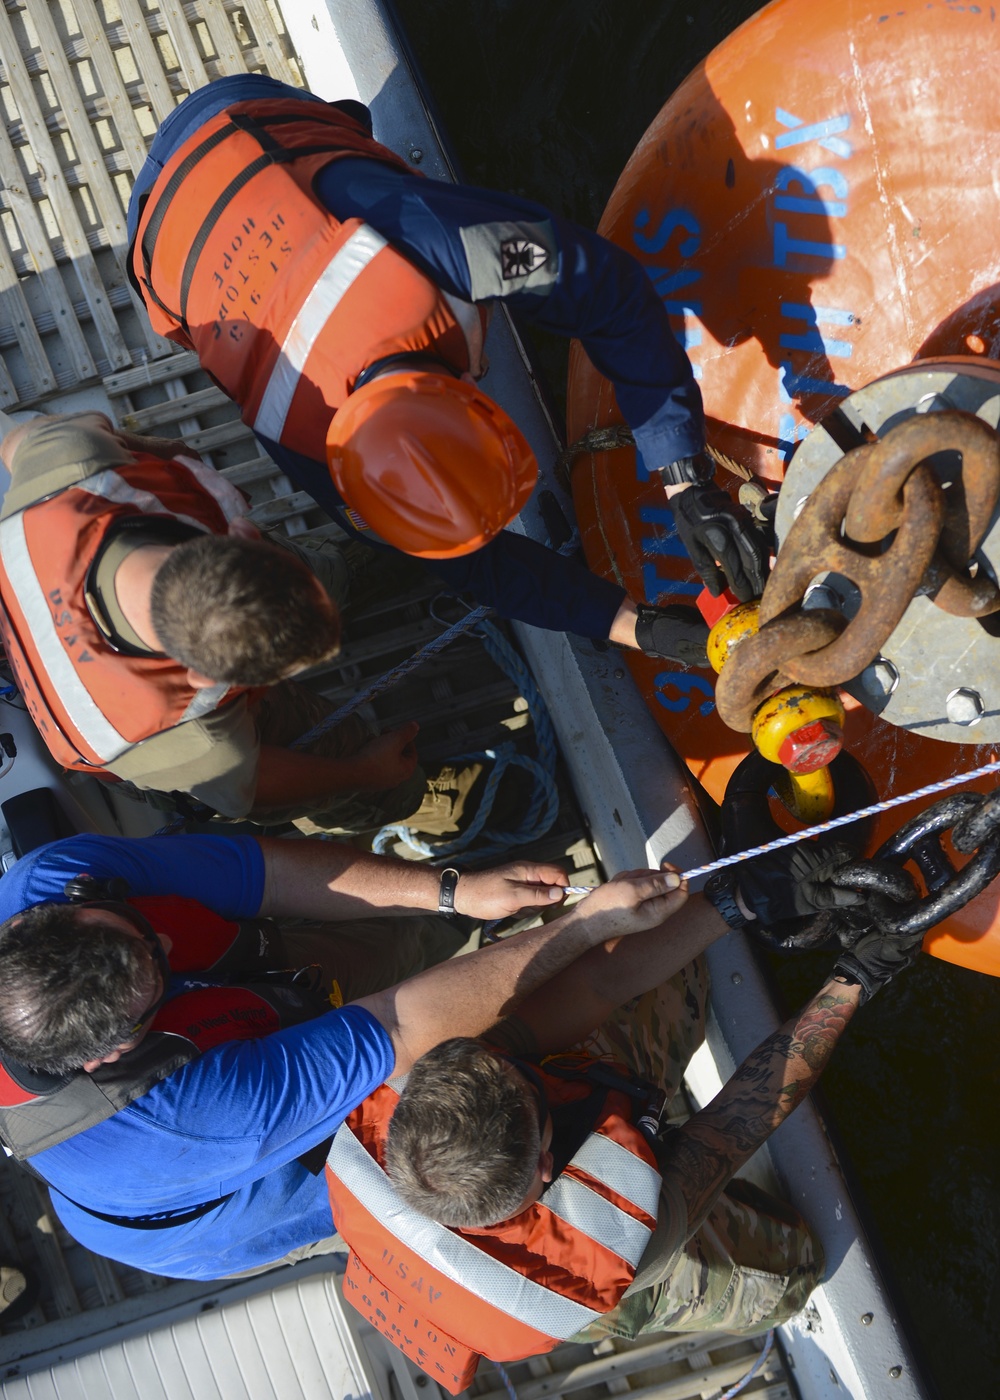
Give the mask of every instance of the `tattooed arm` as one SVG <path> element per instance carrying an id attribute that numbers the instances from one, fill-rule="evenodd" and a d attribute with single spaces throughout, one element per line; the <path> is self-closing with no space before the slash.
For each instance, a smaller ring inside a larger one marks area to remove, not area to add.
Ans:
<path id="1" fill-rule="evenodd" d="M 861 987 L 832 977 L 807 1006 L 755 1049 L 734 1074 L 717 1096 L 669 1139 L 662 1164 L 665 1180 L 671 1180 L 687 1202 L 689 1233 L 694 1234 L 726 1184 L 806 1096 L 823 1071 L 834 1048 L 860 1003 Z"/>

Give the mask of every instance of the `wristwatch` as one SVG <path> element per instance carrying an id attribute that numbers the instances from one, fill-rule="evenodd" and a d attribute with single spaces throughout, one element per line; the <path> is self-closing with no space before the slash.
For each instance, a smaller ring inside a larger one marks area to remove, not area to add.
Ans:
<path id="1" fill-rule="evenodd" d="M 734 872 L 730 869 L 723 869 L 710 877 L 704 886 L 703 893 L 731 929 L 742 929 L 751 921 L 738 904 L 735 893 L 736 879 Z"/>
<path id="2" fill-rule="evenodd" d="M 704 450 L 695 455 L 680 458 L 671 463 L 659 466 L 658 470 L 665 486 L 687 484 L 704 484 L 714 479 L 715 463 Z"/>
<path id="3" fill-rule="evenodd" d="M 438 904 L 438 913 L 449 917 L 456 913 L 455 900 L 455 893 L 460 875 L 460 871 L 452 866 L 441 871 Z"/>

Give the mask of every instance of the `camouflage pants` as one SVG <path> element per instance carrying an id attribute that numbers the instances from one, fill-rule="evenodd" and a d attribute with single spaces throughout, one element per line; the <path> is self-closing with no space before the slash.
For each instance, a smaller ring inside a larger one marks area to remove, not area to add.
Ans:
<path id="1" fill-rule="evenodd" d="M 721 1331 L 742 1336 L 761 1332 L 799 1312 L 822 1273 L 823 1254 L 796 1210 L 746 1180 L 736 1177 L 719 1197 L 701 1228 L 684 1241 L 684 1221 L 678 1222 L 678 1231 L 653 1238 L 640 1265 L 648 1285 L 626 1296 L 617 1308 L 580 1332 L 573 1341 L 593 1341 L 611 1335 L 629 1338 L 651 1332 Z M 664 1089 L 669 1100 L 679 1087 L 688 1060 L 703 1040 L 708 971 L 700 959 L 666 983 L 619 1010 L 585 1045 L 589 1052 L 614 1056 Z M 661 1250 L 662 1267 L 654 1252 Z"/>

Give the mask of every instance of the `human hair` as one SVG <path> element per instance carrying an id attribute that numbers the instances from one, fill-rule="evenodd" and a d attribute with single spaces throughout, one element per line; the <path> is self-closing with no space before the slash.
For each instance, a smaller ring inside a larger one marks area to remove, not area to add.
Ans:
<path id="1" fill-rule="evenodd" d="M 214 681 L 243 686 L 272 685 L 298 670 L 322 661 L 339 650 L 340 616 L 331 600 L 325 607 L 317 593 L 317 580 L 304 562 L 288 550 L 267 542 L 235 536 L 204 535 L 174 547 L 154 576 L 150 598 L 151 620 L 164 651 L 174 659 Z"/>
<path id="2" fill-rule="evenodd" d="M 34 906 L 0 924 L 0 1050 L 32 1070 L 61 1076 L 80 1069 L 86 1062 L 104 1057 L 128 1041 L 136 1019 L 134 1007 L 150 986 L 150 959 L 143 943 L 122 930 L 94 919 L 81 924 L 79 906 L 49 903 Z"/>
<path id="3" fill-rule="evenodd" d="M 447 1226 L 473 1228 L 499 1223 L 516 1212 L 532 1184 L 540 1152 L 538 1113 L 527 1084 L 511 1073 L 508 1065 L 478 1041 L 453 1037 L 431 1050 L 414 1064 L 389 1125 L 386 1152 L 386 1170 L 401 1198 L 415 1210 Z"/>

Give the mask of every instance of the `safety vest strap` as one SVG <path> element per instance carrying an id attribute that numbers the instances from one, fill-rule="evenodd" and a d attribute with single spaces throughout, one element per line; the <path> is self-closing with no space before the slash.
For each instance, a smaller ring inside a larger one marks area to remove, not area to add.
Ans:
<path id="1" fill-rule="evenodd" d="M 613 1251 L 633 1269 L 637 1268 L 652 1235 L 651 1226 L 624 1210 L 566 1169 L 543 1193 L 541 1204 L 580 1235 L 586 1236 L 599 1246 Z M 593 1134 L 573 1158 L 569 1168 L 577 1168 L 618 1194 L 633 1200 L 640 1195 L 642 1212 L 655 1223 L 660 1182 L 659 1175 L 643 1161 L 600 1134 Z M 619 1167 L 626 1179 L 631 1178 L 631 1192 L 617 1173 Z"/>
<path id="2" fill-rule="evenodd" d="M 344 243 L 333 254 L 314 282 L 281 344 L 281 349 L 253 418 L 254 430 L 265 437 L 280 440 L 306 365 L 318 340 L 345 295 L 376 256 L 387 247 L 386 240 L 369 226 L 362 224 L 352 232 Z"/>

